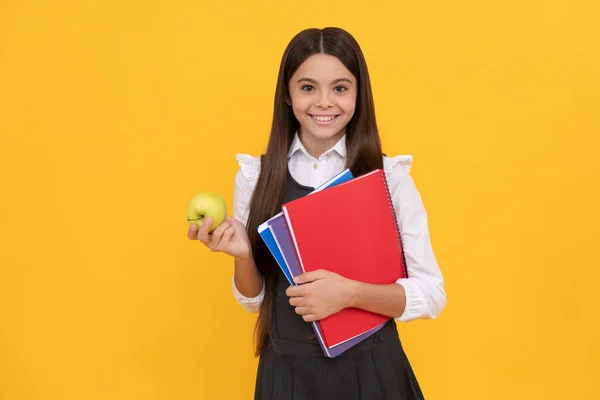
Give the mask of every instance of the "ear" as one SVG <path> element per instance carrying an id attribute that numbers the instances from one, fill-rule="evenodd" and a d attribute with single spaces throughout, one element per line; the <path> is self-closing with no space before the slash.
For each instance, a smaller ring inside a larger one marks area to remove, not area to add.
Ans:
<path id="1" fill-rule="evenodd" d="M 289 95 L 286 95 L 286 100 L 285 100 L 287 105 L 289 106 L 293 106 L 292 105 L 291 99 Z"/>

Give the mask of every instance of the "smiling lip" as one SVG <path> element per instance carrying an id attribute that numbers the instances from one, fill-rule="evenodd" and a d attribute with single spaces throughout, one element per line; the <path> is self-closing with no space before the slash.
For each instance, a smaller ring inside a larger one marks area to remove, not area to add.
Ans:
<path id="1" fill-rule="evenodd" d="M 309 115 L 313 121 L 319 125 L 328 125 L 332 123 L 336 120 L 339 115 L 315 115 L 309 114 Z"/>

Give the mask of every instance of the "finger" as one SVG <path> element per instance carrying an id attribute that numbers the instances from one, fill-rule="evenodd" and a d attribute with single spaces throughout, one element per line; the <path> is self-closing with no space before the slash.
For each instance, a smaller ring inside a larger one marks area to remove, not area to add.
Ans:
<path id="1" fill-rule="evenodd" d="M 219 246 L 224 246 L 228 245 L 231 240 L 231 239 L 235 232 L 235 228 L 233 226 L 229 226 L 224 232 L 222 236 L 220 241 Z"/>
<path id="2" fill-rule="evenodd" d="M 311 313 L 309 308 L 307 307 L 303 307 L 299 306 L 301 307 L 295 307 L 295 310 L 296 314 L 301 315 L 310 315 Z"/>
<path id="3" fill-rule="evenodd" d="M 290 297 L 289 302 L 290 305 L 297 307 L 299 306 L 302 307 L 306 306 L 304 297 Z"/>
<path id="4" fill-rule="evenodd" d="M 209 232 L 210 226 L 211 226 L 213 221 L 212 217 L 206 217 L 202 225 L 199 229 L 197 235 L 197 239 L 206 244 L 207 244 L 210 238 Z"/>
<path id="5" fill-rule="evenodd" d="M 198 228 L 196 224 L 191 224 L 189 228 L 187 233 L 188 239 L 192 240 L 196 240 L 197 238 L 197 232 Z"/>
<path id="6" fill-rule="evenodd" d="M 212 232 L 213 237 L 216 236 L 221 237 L 226 230 L 231 226 L 231 224 L 227 222 L 224 222 Z"/>
<path id="7" fill-rule="evenodd" d="M 302 284 L 311 282 L 316 280 L 323 279 L 324 279 L 326 275 L 326 271 L 322 270 L 314 270 L 316 271 L 312 271 L 301 274 L 294 278 L 294 282 L 298 284 Z"/>
<path id="8" fill-rule="evenodd" d="M 229 226 L 228 224 L 223 223 L 212 233 L 211 237 L 207 246 L 213 250 L 216 250 L 220 243 L 224 232 Z"/>
<path id="9" fill-rule="evenodd" d="M 306 315 L 302 315 L 303 320 L 307 322 L 314 322 L 319 320 L 318 316 L 314 314 L 304 314 Z"/>
<path id="10" fill-rule="evenodd" d="M 299 286 L 291 286 L 286 289 L 286 295 L 290 297 L 296 297 L 303 296 L 304 292 L 304 288 L 303 288 Z"/>

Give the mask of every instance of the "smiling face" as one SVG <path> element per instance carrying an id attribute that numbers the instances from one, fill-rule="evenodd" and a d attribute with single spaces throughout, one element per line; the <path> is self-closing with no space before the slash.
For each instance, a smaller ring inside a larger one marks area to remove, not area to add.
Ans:
<path id="1" fill-rule="evenodd" d="M 356 79 L 337 57 L 326 54 L 315 54 L 306 59 L 291 77 L 289 84 L 290 101 L 294 114 L 300 125 L 299 132 L 300 139 L 311 155 L 317 157 L 330 148 L 345 134 L 347 125 L 354 115 L 357 95 L 357 84 Z"/>

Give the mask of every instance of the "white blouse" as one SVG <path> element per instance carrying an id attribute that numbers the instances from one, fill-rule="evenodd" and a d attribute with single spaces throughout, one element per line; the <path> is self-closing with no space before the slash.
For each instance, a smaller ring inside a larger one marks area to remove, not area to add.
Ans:
<path id="1" fill-rule="evenodd" d="M 407 267 L 408 277 L 400 279 L 396 282 L 404 287 L 406 295 L 406 304 L 404 313 L 395 320 L 402 322 L 418 319 L 436 318 L 446 305 L 447 299 L 444 288 L 444 281 L 431 245 L 426 212 L 420 195 L 412 178 L 409 174 L 412 164 L 412 156 L 400 156 L 392 157 L 383 156 L 384 168 L 390 189 L 401 232 Z M 346 142 L 344 137 L 328 151 L 318 158 L 309 155 L 296 134 L 288 155 L 288 167 L 291 174 L 298 183 L 311 187 L 316 187 L 345 169 Z M 248 217 L 250 200 L 260 173 L 260 157 L 239 153 L 236 157 L 240 167 L 235 176 L 234 199 L 234 217 L 246 225 Z M 254 298 L 244 297 L 237 289 L 232 276 L 232 288 L 235 299 L 247 311 L 257 313 L 264 296 L 264 280 L 262 292 Z"/>

